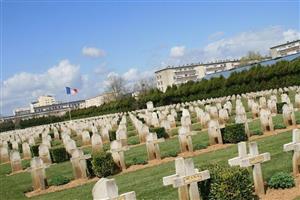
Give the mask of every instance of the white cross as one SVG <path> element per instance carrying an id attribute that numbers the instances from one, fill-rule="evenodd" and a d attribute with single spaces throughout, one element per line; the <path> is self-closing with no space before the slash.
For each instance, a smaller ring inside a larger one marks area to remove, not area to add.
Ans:
<path id="1" fill-rule="evenodd" d="M 293 132 L 293 138 L 291 143 L 285 144 L 284 143 L 283 149 L 284 147 L 284 151 L 293 151 L 293 161 L 292 159 L 293 165 L 293 172 L 295 176 L 300 173 L 300 130 L 298 129 L 294 129 Z"/>

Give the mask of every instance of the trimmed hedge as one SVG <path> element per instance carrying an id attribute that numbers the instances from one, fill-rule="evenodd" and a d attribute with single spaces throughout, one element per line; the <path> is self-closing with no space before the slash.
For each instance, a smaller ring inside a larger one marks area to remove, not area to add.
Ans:
<path id="1" fill-rule="evenodd" d="M 114 130 L 109 130 L 109 137 L 110 141 L 112 141 L 116 140 L 116 131 Z"/>
<path id="2" fill-rule="evenodd" d="M 53 163 L 58 163 L 62 162 L 67 161 L 71 158 L 70 157 L 65 148 L 63 147 L 54 147 L 56 148 L 52 148 L 49 150 L 50 152 L 51 159 Z"/>
<path id="3" fill-rule="evenodd" d="M 285 102 L 279 102 L 281 103 L 276 103 L 277 111 L 278 114 L 282 114 L 282 107 L 285 106 L 283 105 L 287 103 Z"/>
<path id="4" fill-rule="evenodd" d="M 120 172 L 120 168 L 118 166 L 114 161 L 112 156 L 111 153 L 100 151 L 102 152 L 100 152 L 93 154 L 92 163 L 94 174 L 98 177 L 105 177 L 116 174 L 119 172 Z"/>
<path id="5" fill-rule="evenodd" d="M 202 167 L 202 170 L 206 170 L 206 169 L 210 171 L 210 179 L 198 183 L 200 193 L 203 200 L 213 200 L 217 199 L 228 200 L 251 200 L 254 198 L 252 188 L 254 187 L 250 178 L 251 176 L 248 170 L 244 168 L 234 167 L 215 165 L 210 165 L 208 166 Z"/>
<path id="6" fill-rule="evenodd" d="M 30 149 L 33 156 L 34 158 L 35 156 L 38 157 L 39 155 L 39 148 L 38 150 L 39 146 L 40 145 L 33 145 L 35 146 L 30 146 Z"/>
<path id="7" fill-rule="evenodd" d="M 70 182 L 70 179 L 69 178 L 62 175 L 56 175 L 52 177 L 49 179 L 49 185 L 53 185 L 57 186 L 66 184 Z"/>
<path id="8" fill-rule="evenodd" d="M 280 189 L 290 188 L 295 186 L 295 184 L 293 176 L 288 173 L 284 172 L 278 172 L 272 176 L 268 182 L 268 186 L 271 188 L 277 189 L 282 188 Z"/>
<path id="9" fill-rule="evenodd" d="M 222 136 L 223 140 L 223 143 L 237 143 L 242 141 L 246 141 L 247 140 L 247 136 L 245 132 L 245 128 L 244 124 L 229 124 L 231 125 L 226 125 L 225 128 L 221 129 Z"/>
<path id="10" fill-rule="evenodd" d="M 149 128 L 149 131 L 153 133 L 155 132 L 156 133 L 158 138 L 169 138 L 169 136 L 165 129 L 166 128 L 160 127 L 156 128 Z"/>

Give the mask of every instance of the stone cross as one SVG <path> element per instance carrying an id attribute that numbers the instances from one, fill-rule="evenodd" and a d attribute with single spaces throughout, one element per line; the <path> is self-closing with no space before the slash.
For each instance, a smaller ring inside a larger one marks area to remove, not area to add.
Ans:
<path id="1" fill-rule="evenodd" d="M 296 121 L 294 112 L 293 105 L 291 104 L 287 105 L 289 104 L 284 104 L 282 108 L 282 112 L 284 124 L 287 126 L 289 126 L 296 125 Z"/>
<path id="2" fill-rule="evenodd" d="M 97 152 L 102 150 L 103 148 L 102 140 L 101 136 L 97 133 L 93 133 L 91 140 L 92 146 L 92 152 Z"/>
<path id="3" fill-rule="evenodd" d="M 9 161 L 9 155 L 8 148 L 3 146 L 3 147 L 0 148 L 0 157 L 1 163 L 5 163 Z"/>
<path id="4" fill-rule="evenodd" d="M 123 146 L 121 142 L 122 141 L 115 140 L 113 141 L 112 141 L 110 145 L 111 147 L 110 151 L 112 154 L 113 159 L 116 164 L 123 170 L 127 169 L 126 168 L 125 160 L 124 155 L 124 151 L 129 150 L 129 147 L 127 146 Z"/>
<path id="5" fill-rule="evenodd" d="M 91 144 L 90 135 L 88 131 L 83 131 L 81 135 L 82 139 L 82 144 L 85 145 L 90 145 Z"/>
<path id="6" fill-rule="evenodd" d="M 253 168 L 253 177 L 255 189 L 255 193 L 258 195 L 264 195 L 265 193 L 264 185 L 261 167 L 261 163 L 265 162 L 270 160 L 270 153 L 265 153 L 259 154 L 258 148 L 256 142 L 250 142 L 249 145 L 250 152 L 247 156 L 247 152 L 245 147 L 245 143 L 241 142 L 241 145 L 240 142 L 238 146 L 239 150 L 239 157 L 234 158 L 229 160 L 229 163 L 231 166 L 238 165 L 241 167 L 248 167 L 252 166 Z"/>
<path id="7" fill-rule="evenodd" d="M 86 178 L 87 178 L 87 166 L 86 159 L 92 158 L 91 157 L 91 155 L 84 155 L 83 151 L 79 149 L 77 149 L 72 152 L 72 156 L 70 160 L 72 164 L 73 172 L 75 179 Z"/>
<path id="8" fill-rule="evenodd" d="M 192 135 L 196 135 L 191 132 L 185 127 L 180 127 L 178 136 L 180 145 L 181 152 L 185 152 L 190 151 L 188 152 L 193 152 Z"/>
<path id="9" fill-rule="evenodd" d="M 158 139 L 156 133 L 149 133 L 146 138 L 146 145 L 148 157 L 148 160 L 159 159 L 161 159 L 160 155 L 159 144 L 160 142 L 164 142 L 166 140 L 163 138 Z"/>
<path id="10" fill-rule="evenodd" d="M 260 120 L 263 131 L 274 131 L 274 129 L 272 117 L 271 112 L 267 109 L 262 109 L 260 112 Z"/>
<path id="11" fill-rule="evenodd" d="M 10 154 L 10 161 L 11 165 L 12 173 L 17 172 L 22 170 L 22 168 L 21 157 L 19 152 L 15 150 L 12 150 Z"/>
<path id="12" fill-rule="evenodd" d="M 134 191 L 121 194 L 120 196 L 119 194 L 117 185 L 114 179 L 101 178 L 101 179 L 97 181 L 92 190 L 92 192 L 93 200 L 136 200 L 136 195 Z"/>
<path id="13" fill-rule="evenodd" d="M 38 149 L 39 149 L 39 156 L 43 161 L 45 164 L 50 164 L 52 163 L 49 151 L 48 146 L 44 144 L 41 144 Z"/>
<path id="14" fill-rule="evenodd" d="M 176 173 L 173 175 L 168 176 L 163 178 L 163 184 L 164 186 L 173 185 L 174 188 L 178 188 L 178 192 L 179 200 L 198 200 L 200 199 L 200 195 L 197 182 L 203 181 L 208 179 L 210 178 L 210 174 L 208 170 L 203 171 L 199 172 L 197 168 L 195 170 L 193 161 L 191 158 L 185 159 L 181 157 L 180 158 L 176 158 L 175 163 Z"/>
<path id="15" fill-rule="evenodd" d="M 139 134 L 139 139 L 140 143 L 144 143 L 146 141 L 146 137 L 149 133 L 149 128 L 146 124 L 142 124 L 138 132 Z"/>
<path id="16" fill-rule="evenodd" d="M 34 190 L 42 190 L 46 189 L 47 183 L 46 173 L 45 170 L 49 165 L 45 165 L 42 159 L 38 157 L 33 157 L 30 163 L 30 166 L 32 166 L 25 171 L 27 171 L 31 172 L 32 184 Z"/>
<path id="17" fill-rule="evenodd" d="M 219 122 L 216 120 L 211 120 L 208 125 L 208 132 L 210 145 L 219 144 L 223 144 L 223 143 L 220 127 Z"/>
<path id="18" fill-rule="evenodd" d="M 294 129 L 293 131 L 293 135 L 292 142 L 287 144 L 284 144 L 283 149 L 284 147 L 284 151 L 293 151 L 293 157 L 292 161 L 293 165 L 293 173 L 296 177 L 296 175 L 300 174 L 300 130 L 298 129 Z"/>
<path id="19" fill-rule="evenodd" d="M 29 144 L 25 142 L 26 143 L 22 143 L 23 157 L 25 159 L 31 159 L 31 152 Z"/>

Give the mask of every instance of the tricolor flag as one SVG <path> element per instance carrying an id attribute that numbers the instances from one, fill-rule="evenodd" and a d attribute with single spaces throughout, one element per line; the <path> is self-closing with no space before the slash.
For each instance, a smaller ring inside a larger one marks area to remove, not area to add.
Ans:
<path id="1" fill-rule="evenodd" d="M 78 93 L 78 89 L 74 88 L 66 87 L 66 92 L 68 95 L 72 94 L 70 95 L 74 95 Z"/>

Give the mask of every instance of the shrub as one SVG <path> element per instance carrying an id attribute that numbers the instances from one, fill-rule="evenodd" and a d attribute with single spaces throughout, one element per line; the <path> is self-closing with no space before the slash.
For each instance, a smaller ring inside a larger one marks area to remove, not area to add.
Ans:
<path id="1" fill-rule="evenodd" d="M 251 135 L 263 135 L 263 132 L 260 130 L 256 130 L 252 131 Z"/>
<path id="2" fill-rule="evenodd" d="M 277 111 L 278 114 L 282 114 L 282 108 L 285 103 L 286 105 L 286 102 L 279 102 L 281 103 L 276 103 Z"/>
<path id="3" fill-rule="evenodd" d="M 148 163 L 145 159 L 141 158 L 138 158 L 136 157 L 132 159 L 128 164 L 129 166 L 132 165 L 144 165 Z"/>
<path id="4" fill-rule="evenodd" d="M 131 136 L 133 137 L 129 137 L 128 140 L 128 144 L 131 145 L 139 144 L 139 140 L 138 136 Z"/>
<path id="5" fill-rule="evenodd" d="M 151 132 L 155 132 L 156 133 L 158 138 L 169 138 L 169 136 L 165 129 L 166 128 L 160 127 L 156 128 L 150 128 L 149 131 Z"/>
<path id="6" fill-rule="evenodd" d="M 272 176 L 268 182 L 268 186 L 271 188 L 277 189 L 282 188 L 280 189 L 290 188 L 295 186 L 295 184 L 293 176 L 285 172 L 278 172 Z"/>
<path id="7" fill-rule="evenodd" d="M 132 129 L 134 130 L 128 131 L 128 134 L 127 132 L 128 137 L 136 136 L 137 134 L 136 130 Z"/>
<path id="8" fill-rule="evenodd" d="M 226 125 L 225 128 L 221 129 L 222 136 L 223 140 L 223 143 L 237 143 L 241 141 L 246 141 L 247 139 L 247 135 L 245 133 L 245 129 L 244 124 L 232 124 L 230 125 Z"/>
<path id="9" fill-rule="evenodd" d="M 285 125 L 281 124 L 275 124 L 274 127 L 274 129 L 285 129 L 287 127 Z"/>
<path id="10" fill-rule="evenodd" d="M 170 157 L 177 157 L 177 156 L 179 152 L 177 151 L 171 151 L 173 152 L 168 152 L 164 153 L 161 157 L 163 158 Z"/>
<path id="11" fill-rule="evenodd" d="M 109 137 L 110 141 L 112 141 L 116 140 L 116 131 L 114 130 L 109 130 Z"/>
<path id="12" fill-rule="evenodd" d="M 200 143 L 196 144 L 193 146 L 194 151 L 195 150 L 205 149 L 208 145 L 209 144 L 198 144 Z"/>
<path id="13" fill-rule="evenodd" d="M 33 157 L 36 156 L 38 157 L 39 155 L 39 148 L 38 150 L 39 146 L 40 145 L 32 145 L 34 146 L 30 146 L 31 154 L 32 152 Z"/>
<path id="14" fill-rule="evenodd" d="M 19 153 L 23 153 L 23 150 L 22 145 L 23 144 L 19 143 L 18 144 Z"/>
<path id="15" fill-rule="evenodd" d="M 70 179 L 69 178 L 62 175 L 56 175 L 52 177 L 49 179 L 49 185 L 53 185 L 57 186 L 66 184 L 70 182 Z"/>
<path id="16" fill-rule="evenodd" d="M 93 170 L 92 159 L 91 157 L 90 159 L 88 159 L 86 160 L 87 164 L 88 177 L 95 177 L 95 174 Z"/>
<path id="17" fill-rule="evenodd" d="M 198 183 L 199 189 L 203 200 L 212 200 L 216 199 L 229 200 L 248 200 L 253 199 L 252 188 L 253 186 L 250 177 L 251 177 L 248 170 L 244 168 L 224 166 L 214 165 L 210 165 L 202 168 L 204 170 L 208 169 L 210 172 L 210 179 Z"/>
<path id="18" fill-rule="evenodd" d="M 177 111 L 177 120 L 180 121 L 182 116 L 182 111 Z"/>
<path id="19" fill-rule="evenodd" d="M 120 169 L 114 161 L 112 157 L 111 153 L 109 153 L 101 151 L 95 154 L 93 154 L 93 158 L 92 162 L 94 174 L 98 177 L 106 177 L 110 175 L 113 175 L 119 172 L 120 170 Z"/>
<path id="20" fill-rule="evenodd" d="M 300 119 L 296 120 L 296 124 L 300 124 L 300 120 L 298 120 Z"/>
<path id="21" fill-rule="evenodd" d="M 50 149 L 50 153 L 52 161 L 52 162 L 57 163 L 58 163 L 62 162 L 67 161 L 71 158 L 70 157 L 65 148 L 63 147 L 54 147 L 56 148 L 52 148 Z"/>
<path id="22" fill-rule="evenodd" d="M 58 146 L 62 145 L 62 142 L 59 140 L 52 140 L 51 142 L 51 146 L 54 147 L 54 146 Z"/>
<path id="23" fill-rule="evenodd" d="M 52 137 L 50 138 L 54 138 L 54 132 L 52 131 L 50 133 L 49 131 L 49 135 Z"/>

